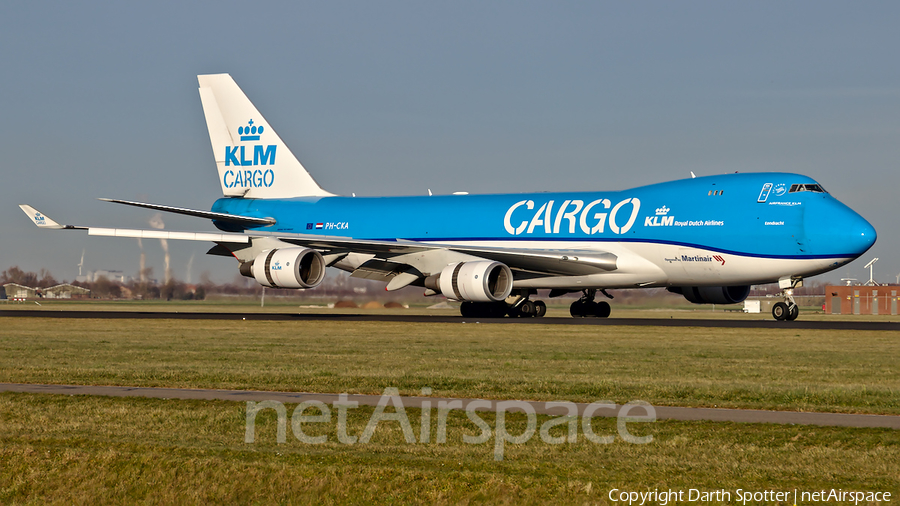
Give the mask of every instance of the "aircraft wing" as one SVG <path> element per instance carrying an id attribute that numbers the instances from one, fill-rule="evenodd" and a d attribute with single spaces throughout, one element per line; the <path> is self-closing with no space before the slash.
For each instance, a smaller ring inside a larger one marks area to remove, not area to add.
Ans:
<path id="1" fill-rule="evenodd" d="M 91 236 L 125 237 L 147 239 L 167 239 L 246 244 L 250 242 L 251 237 L 244 234 L 212 233 L 200 232 L 186 232 L 158 230 L 105 228 L 74 225 L 61 225 L 29 205 L 18 206 L 26 213 L 39 228 L 77 230 L 86 230 Z"/>
<path id="2" fill-rule="evenodd" d="M 264 239 L 320 250 L 336 258 L 348 253 L 369 254 L 373 260 L 359 266 L 360 275 L 376 276 L 380 273 L 385 276 L 393 276 L 409 267 L 415 269 L 420 267 L 410 258 L 411 254 L 433 255 L 451 252 L 504 263 L 512 269 L 546 275 L 578 276 L 616 271 L 617 256 L 609 252 L 581 250 L 545 250 L 506 248 L 472 247 L 451 244 L 425 243 L 398 239 L 393 241 L 379 240 L 360 240 L 347 237 L 298 234 L 291 235 L 191 232 L 157 230 L 106 228 L 59 224 L 31 206 L 19 205 L 39 228 L 85 230 L 93 236 L 120 237 L 201 241 L 235 245 L 252 244 L 255 239 Z M 113 201 L 123 204 L 238 223 L 249 224 L 254 221 L 269 223 L 270 219 L 249 217 L 124 201 Z"/>
<path id="3" fill-rule="evenodd" d="M 580 250 L 546 250 L 503 248 L 482 248 L 434 243 L 423 243 L 403 240 L 389 241 L 371 241 L 340 237 L 324 237 L 298 234 L 278 237 L 281 241 L 305 247 L 336 252 L 370 253 L 383 258 L 434 250 L 453 251 L 485 259 L 499 261 L 513 269 L 557 275 L 587 275 L 616 270 L 617 256 L 609 252 Z"/>
<path id="4" fill-rule="evenodd" d="M 279 240 L 290 244 L 322 250 L 337 251 L 350 251 L 360 253 L 370 253 L 378 255 L 386 254 L 395 255 L 420 252 L 435 249 L 433 245 L 409 241 L 398 240 L 394 241 L 360 240 L 338 236 L 324 236 L 300 234 L 288 236 L 278 236 Z"/>
<path id="5" fill-rule="evenodd" d="M 163 205 L 150 203 L 134 202 L 115 199 L 101 198 L 97 200 L 122 204 L 137 207 L 151 209 L 166 212 L 204 218 L 247 226 L 273 225 L 277 221 L 273 218 L 261 218 L 198 210 Z"/>
<path id="6" fill-rule="evenodd" d="M 449 249 L 501 262 L 512 268 L 542 273 L 548 273 L 560 275 L 584 275 L 595 274 L 606 271 L 613 271 L 617 269 L 617 256 L 611 253 L 598 251 L 576 250 L 550 250 L 487 248 L 452 247 Z"/>

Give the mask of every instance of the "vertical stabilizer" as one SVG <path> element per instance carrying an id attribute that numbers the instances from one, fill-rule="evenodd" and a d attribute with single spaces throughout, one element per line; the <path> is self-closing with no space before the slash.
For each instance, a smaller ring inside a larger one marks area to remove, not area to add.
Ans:
<path id="1" fill-rule="evenodd" d="M 224 196 L 268 199 L 308 196 L 329 196 L 333 195 L 320 187 L 291 152 L 234 81 L 229 74 L 198 75 L 200 96 Z"/>

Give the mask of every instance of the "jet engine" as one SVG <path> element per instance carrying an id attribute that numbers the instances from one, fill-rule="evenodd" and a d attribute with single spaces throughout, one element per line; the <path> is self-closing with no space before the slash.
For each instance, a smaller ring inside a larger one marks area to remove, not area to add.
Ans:
<path id="1" fill-rule="evenodd" d="M 505 264 L 494 261 L 473 261 L 450 264 L 441 271 L 439 277 L 433 285 L 448 298 L 461 301 L 488 302 L 504 301 L 512 291 L 513 278 L 511 270 Z"/>
<path id="2" fill-rule="evenodd" d="M 321 253 L 313 249 L 301 248 L 286 248 L 284 249 L 273 249 L 259 254 L 250 265 L 250 272 L 257 282 L 264 286 L 276 288 L 313 288 L 319 285 L 324 278 L 326 265 Z M 245 263 L 242 267 L 242 273 L 246 270 Z"/>
<path id="3" fill-rule="evenodd" d="M 692 287 L 669 287 L 668 291 L 683 295 L 688 301 L 698 304 L 732 304 L 741 302 L 745 300 L 749 294 L 751 286 L 714 286 Z"/>

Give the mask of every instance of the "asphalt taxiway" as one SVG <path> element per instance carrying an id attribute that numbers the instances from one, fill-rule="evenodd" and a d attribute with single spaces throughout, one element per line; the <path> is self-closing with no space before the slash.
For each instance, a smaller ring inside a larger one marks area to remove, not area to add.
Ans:
<path id="1" fill-rule="evenodd" d="M 762 316 L 752 319 L 691 319 L 669 318 L 580 318 L 558 317 L 530 318 L 468 318 L 460 316 L 432 315 L 317 313 L 193 312 L 143 311 L 93 311 L 0 309 L 0 317 L 56 318 L 73 319 L 171 319 L 216 320 L 285 321 L 375 322 L 412 323 L 473 323 L 563 325 L 695 327 L 718 328 L 842 330 L 877 331 L 900 331 L 900 317 L 895 321 L 865 321 L 835 320 L 831 321 L 813 320 L 778 321 Z"/>
<path id="2" fill-rule="evenodd" d="M 45 394 L 80 395 L 196 400 L 219 400 L 241 402 L 253 401 L 260 402 L 268 400 L 294 404 L 309 401 L 319 401 L 329 405 L 338 402 L 356 402 L 362 406 L 375 406 L 384 401 L 382 396 L 373 395 L 338 394 L 237 390 L 199 389 L 68 385 L 0 383 L 0 392 L 11 392 Z M 736 409 L 654 406 L 655 418 L 659 420 L 710 421 L 745 423 L 760 423 L 900 429 L 900 416 L 882 415 Z M 400 400 L 405 408 L 436 408 L 441 401 L 448 402 L 459 401 L 453 409 L 463 410 L 472 402 L 482 403 L 478 410 L 496 411 L 498 400 L 489 400 L 487 406 L 484 399 L 468 399 L 402 396 Z M 567 411 L 558 407 L 548 407 L 546 402 L 523 401 L 532 406 L 536 414 L 565 415 Z M 587 416 L 605 417 L 616 416 L 621 405 L 614 408 L 591 410 Z M 585 411 L 591 404 L 575 403 L 579 416 L 585 416 Z M 646 414 L 645 408 L 634 408 L 633 416 L 641 416 Z"/>

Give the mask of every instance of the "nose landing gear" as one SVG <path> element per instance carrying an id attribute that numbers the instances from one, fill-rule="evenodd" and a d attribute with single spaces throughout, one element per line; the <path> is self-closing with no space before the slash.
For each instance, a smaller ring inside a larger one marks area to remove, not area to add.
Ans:
<path id="1" fill-rule="evenodd" d="M 784 302 L 779 302 L 773 305 L 772 314 L 775 319 L 781 321 L 794 321 L 799 315 L 799 307 L 796 303 L 793 296 L 793 289 L 802 286 L 802 279 L 783 278 L 779 280 L 779 286 L 782 290 L 782 295 L 784 298 Z"/>
<path id="2" fill-rule="evenodd" d="M 774 305 L 772 311 L 773 316 L 776 320 L 783 321 L 785 320 L 790 321 L 795 320 L 799 314 L 799 307 L 792 301 L 786 302 L 779 302 Z"/>

